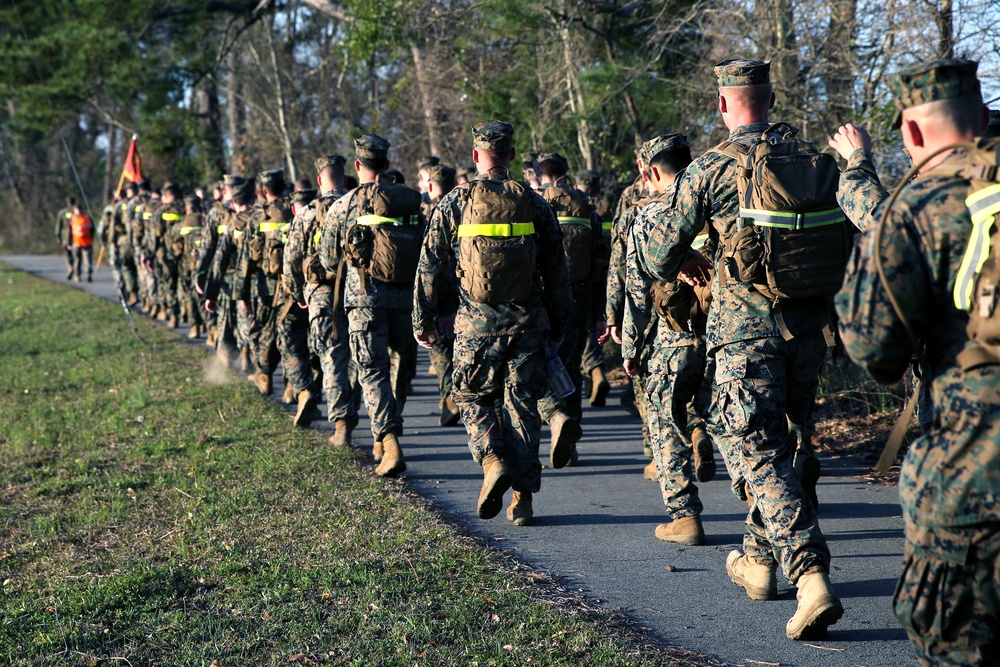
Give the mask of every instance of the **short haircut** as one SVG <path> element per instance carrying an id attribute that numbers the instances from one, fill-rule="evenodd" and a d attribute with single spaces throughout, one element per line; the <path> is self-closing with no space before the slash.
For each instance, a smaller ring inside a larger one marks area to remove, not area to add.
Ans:
<path id="1" fill-rule="evenodd" d="M 75 197 L 69 196 L 71 197 L 67 197 L 66 202 L 67 207 L 72 207 L 76 205 L 76 201 Z"/>
<path id="2" fill-rule="evenodd" d="M 326 181 L 337 181 L 344 177 L 345 173 L 343 164 L 336 163 L 332 163 L 327 165 L 320 170 L 318 175 L 323 177 Z"/>
<path id="3" fill-rule="evenodd" d="M 234 204 L 244 206 L 250 205 L 254 200 L 254 193 L 252 188 L 248 187 L 245 187 L 232 193 L 232 200 Z"/>
<path id="4" fill-rule="evenodd" d="M 727 103 L 736 105 L 758 113 L 766 113 L 770 107 L 773 88 L 772 83 L 764 83 L 755 85 L 724 87 L 719 89 L 719 95 L 727 98 Z"/>
<path id="5" fill-rule="evenodd" d="M 389 169 L 383 172 L 386 176 L 390 177 L 395 184 L 405 185 L 405 177 L 403 173 L 398 169 Z"/>
<path id="6" fill-rule="evenodd" d="M 295 181 L 294 186 L 294 190 L 296 191 L 312 189 L 314 186 L 311 180 L 304 178 Z"/>
<path id="7" fill-rule="evenodd" d="M 374 158 L 367 158 L 359 157 L 358 160 L 364 168 L 377 173 L 381 173 L 388 169 L 389 165 L 388 157 Z"/>
<path id="8" fill-rule="evenodd" d="M 983 127 L 983 106 L 981 93 L 977 92 L 959 97 L 951 98 L 930 102 L 907 109 L 903 112 L 906 119 L 913 119 L 930 123 L 937 127 L 948 126 L 961 133 L 970 133 L 976 136 L 984 134 L 987 128 Z"/>
<path id="9" fill-rule="evenodd" d="M 271 183 L 263 184 L 263 190 L 269 195 L 273 197 L 279 197 L 284 194 L 286 186 L 284 181 L 276 181 Z"/>
<path id="10" fill-rule="evenodd" d="M 566 175 L 568 170 L 567 165 L 563 160 L 549 159 L 537 163 L 536 170 L 539 174 L 552 178 L 562 177 Z"/>
<path id="11" fill-rule="evenodd" d="M 653 156 L 649 161 L 650 168 L 654 166 L 666 175 L 675 175 L 687 167 L 692 161 L 691 151 L 689 146 L 678 146 L 680 147 L 666 149 Z"/>

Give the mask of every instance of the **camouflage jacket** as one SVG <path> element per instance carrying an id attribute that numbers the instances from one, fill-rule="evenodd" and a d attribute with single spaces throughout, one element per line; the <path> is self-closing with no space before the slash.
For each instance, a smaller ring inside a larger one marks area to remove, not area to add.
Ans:
<path id="1" fill-rule="evenodd" d="M 412 287 L 408 285 L 397 285 L 362 276 L 360 271 L 345 260 L 342 264 L 346 277 L 343 289 L 343 303 L 346 308 L 382 308 L 409 309 L 412 304 Z M 350 229 L 361 214 L 356 201 L 357 188 L 333 203 L 327 212 L 318 248 L 320 262 L 324 269 L 334 275 L 338 274 L 343 256 L 344 246 Z"/>
<path id="2" fill-rule="evenodd" d="M 283 198 L 271 201 L 259 202 L 252 208 L 237 263 L 235 276 L 234 291 L 241 300 L 249 301 L 257 299 L 265 301 L 269 306 L 277 290 L 278 279 L 281 274 L 285 235 L 293 217 L 290 206 Z"/>
<path id="3" fill-rule="evenodd" d="M 708 226 L 709 247 L 722 248 L 722 241 L 736 234 L 739 207 L 736 178 L 737 162 L 730 157 L 711 151 L 693 161 L 677 179 L 675 205 L 664 220 L 651 231 L 644 252 L 637 257 L 646 273 L 659 280 L 674 281 L 687 258 L 695 238 Z M 712 285 L 713 304 L 709 314 L 707 337 L 709 350 L 731 343 L 757 338 L 782 337 L 770 301 L 748 284 L 719 278 Z M 832 304 L 825 300 L 814 302 L 794 302 L 783 306 L 781 312 L 789 334 L 796 335 L 819 332 L 830 323 Z M 749 146 L 769 127 L 768 122 L 739 127 L 730 134 L 729 140 Z M 720 253 L 714 252 L 717 276 Z"/>
<path id="4" fill-rule="evenodd" d="M 591 265 L 588 279 L 584 282 L 572 285 L 575 307 L 589 307 L 591 313 L 601 313 L 605 304 L 605 281 L 596 279 L 606 274 L 609 253 L 604 241 L 602 222 L 589 197 L 585 197 L 591 208 L 590 216 L 591 244 Z M 553 204 L 545 191 L 551 186 L 546 184 L 541 186 L 538 191 L 550 204 L 559 221 L 563 223 L 561 216 L 565 212 L 557 210 L 559 204 Z M 565 183 L 559 183 L 558 186 L 568 190 L 573 187 Z M 571 258 L 567 256 L 567 265 L 571 263 Z M 578 303 L 581 301 L 589 301 L 589 303 Z"/>
<path id="5" fill-rule="evenodd" d="M 874 248 L 875 233 L 866 234 L 852 256 L 845 283 L 835 300 L 844 345 L 851 358 L 882 383 L 894 383 L 904 374 L 915 351 L 876 271 L 873 256 L 880 254 L 890 288 L 923 347 L 922 381 L 930 384 L 935 419 L 930 432 L 911 444 L 902 467 L 899 490 L 910 537 L 912 526 L 953 527 L 1000 521 L 1000 447 L 1000 366 L 984 366 L 963 372 L 955 359 L 967 342 L 967 313 L 954 306 L 953 289 L 973 228 L 964 200 L 968 193 L 968 182 L 952 177 L 931 176 L 915 179 L 905 187 L 890 212 L 883 205 L 874 212 L 874 221 L 886 223 L 882 247 Z M 956 545 L 967 553 L 969 545 Z"/>
<path id="6" fill-rule="evenodd" d="M 54 231 L 57 242 L 64 246 L 72 243 L 71 225 L 70 224 L 73 214 L 72 210 L 63 207 L 56 215 L 56 221 Z"/>
<path id="7" fill-rule="evenodd" d="M 111 222 L 111 228 L 109 231 L 109 235 L 113 243 L 117 245 L 128 245 L 131 241 L 130 235 L 129 212 L 129 202 L 124 200 L 115 203 L 113 208 Z"/>
<path id="8" fill-rule="evenodd" d="M 525 331 L 550 332 L 553 337 L 560 337 L 571 306 L 571 298 L 561 232 L 555 216 L 548 204 L 536 192 L 532 193 L 535 207 L 534 224 L 537 243 L 537 269 L 542 281 L 526 275 L 525 280 L 534 280 L 536 288 L 531 296 L 523 302 L 495 306 L 473 301 L 454 275 L 457 265 L 459 239 L 458 232 L 471 185 L 467 183 L 458 186 L 441 200 L 433 214 L 425 236 L 412 299 L 414 332 L 422 333 L 434 330 L 440 310 L 438 301 L 443 279 L 457 286 L 459 303 L 455 323 L 456 336 L 503 336 Z M 510 174 L 503 172 L 475 179 L 491 178 L 500 181 L 510 180 Z"/>
<path id="9" fill-rule="evenodd" d="M 150 193 L 141 193 L 128 200 L 127 205 L 128 212 L 126 218 L 129 228 L 131 245 L 136 251 L 140 251 L 145 230 L 142 214 L 146 204 L 151 198 Z"/>
<path id="10" fill-rule="evenodd" d="M 178 266 L 183 273 L 188 274 L 194 271 L 197 265 L 199 251 L 201 243 L 201 232 L 203 228 L 203 216 L 199 213 L 188 213 L 179 221 L 174 222 L 167 231 L 166 235 L 165 244 L 171 262 Z"/>
<path id="11" fill-rule="evenodd" d="M 218 244 L 219 235 L 225 231 L 225 220 L 231 208 L 220 200 L 215 200 L 209 210 L 203 214 L 203 226 L 199 236 L 198 252 L 194 270 L 196 282 L 204 287 Z"/>
<path id="12" fill-rule="evenodd" d="M 157 207 L 148 220 L 146 227 L 147 249 L 157 260 L 172 265 L 176 260 L 168 246 L 168 232 L 175 224 L 180 222 L 184 219 L 185 213 L 183 202 L 179 200 Z"/>
<path id="13" fill-rule="evenodd" d="M 251 213 L 251 209 L 239 213 L 232 211 L 227 214 L 222 225 L 225 229 L 219 233 L 218 245 L 214 254 L 211 267 L 205 288 L 205 299 L 216 301 L 220 291 L 232 277 L 235 271 L 237 260 L 240 254 Z"/>
<path id="14" fill-rule="evenodd" d="M 838 203 L 851 222 L 862 232 L 869 230 L 873 224 L 872 216 L 877 206 L 889 196 L 887 192 L 882 186 L 869 151 L 858 148 L 849 157 L 847 167 L 841 172 L 837 197 Z"/>
<path id="15" fill-rule="evenodd" d="M 322 233 L 321 227 L 329 207 L 347 192 L 342 189 L 336 189 L 319 197 L 311 202 L 295 216 L 290 226 L 284 252 L 283 273 L 285 283 L 289 291 L 297 303 L 306 303 L 306 286 L 311 279 L 318 282 L 321 272 L 327 281 L 323 284 L 331 284 L 334 276 L 327 274 L 320 263 L 317 250 Z"/>
<path id="16" fill-rule="evenodd" d="M 605 317 L 609 326 L 623 326 L 626 282 L 626 258 L 627 244 L 631 228 L 636 218 L 645 206 L 652 201 L 644 187 L 641 196 L 636 195 L 634 189 L 621 197 L 624 202 L 626 198 L 633 203 L 622 210 L 620 215 L 614 221 L 611 237 L 611 248 L 606 289 Z"/>

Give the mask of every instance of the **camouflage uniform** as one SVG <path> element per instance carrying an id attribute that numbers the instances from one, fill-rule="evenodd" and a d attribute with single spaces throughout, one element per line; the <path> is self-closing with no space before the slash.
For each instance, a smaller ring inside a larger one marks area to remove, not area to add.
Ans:
<path id="1" fill-rule="evenodd" d="M 188 321 L 194 331 L 199 331 L 204 325 L 193 282 L 199 248 L 200 237 L 203 226 L 203 218 L 198 209 L 198 197 L 191 195 L 185 198 L 186 205 L 193 206 L 193 210 L 171 226 L 167 232 L 165 245 L 171 267 L 171 279 L 175 282 L 177 298 L 181 307 L 188 313 Z"/>
<path id="2" fill-rule="evenodd" d="M 178 267 L 174 256 L 168 246 L 167 234 L 169 229 L 184 219 L 185 213 L 182 201 L 178 192 L 172 202 L 158 206 L 146 222 L 146 252 L 154 258 L 154 271 L 159 305 L 163 308 L 168 316 L 175 318 L 179 316 L 178 284 Z M 164 190 L 171 188 L 172 184 L 168 183 L 164 185 Z"/>
<path id="3" fill-rule="evenodd" d="M 362 214 L 355 202 L 356 189 L 334 203 L 328 210 L 318 249 L 321 265 L 327 271 L 337 274 L 342 265 L 346 273 L 344 288 L 344 305 L 347 313 L 350 350 L 358 368 L 358 377 L 371 423 L 373 438 L 377 443 L 386 434 L 401 435 L 403 428 L 402 413 L 406 398 L 406 386 L 411 377 L 416 349 L 409 318 L 413 292 L 409 286 L 387 283 L 365 276 L 356 268 L 348 263 L 344 254 L 350 229 Z M 388 142 L 374 135 L 367 135 L 355 141 L 359 157 L 370 159 L 377 155 L 386 156 Z M 399 355 L 397 370 L 393 375 L 390 360 L 390 349 Z"/>
<path id="4" fill-rule="evenodd" d="M 791 340 L 783 338 L 769 300 L 749 285 L 721 276 L 717 264 L 707 331 L 708 351 L 715 354 L 720 418 L 728 436 L 717 441 L 731 473 L 739 473 L 745 479 L 753 502 L 745 523 L 744 546 L 748 560 L 761 564 L 778 562 L 792 584 L 813 567 L 828 573 L 830 555 L 812 503 L 807 500 L 792 464 L 793 449 L 789 446 L 789 422 L 804 430 L 809 418 L 826 349 L 823 327 L 830 325 L 831 304 L 792 302 L 781 309 Z M 711 151 L 695 160 L 676 182 L 675 205 L 650 234 L 645 252 L 638 257 L 643 270 L 656 279 L 675 281 L 695 238 L 708 224 L 711 242 L 718 246 L 737 231 L 738 207 L 735 159 Z M 734 128 L 728 140 L 750 146 L 770 125 L 765 122 Z M 750 63 L 743 74 L 752 81 L 767 70 L 765 63 Z M 721 86 L 747 84 L 729 82 L 729 62 L 716 67 Z"/>
<path id="5" fill-rule="evenodd" d="M 432 347 L 429 352 L 432 364 L 437 375 L 440 401 L 440 408 L 445 409 L 445 402 L 452 394 L 454 389 L 453 378 L 454 338 L 446 338 L 442 336 L 432 343 Z M 458 310 L 458 296 L 457 285 L 454 279 L 454 265 L 447 273 L 447 277 L 443 278 L 439 286 L 438 309 L 438 317 L 453 316 Z M 441 197 L 429 198 L 422 209 L 427 220 L 431 219 L 434 211 L 442 199 Z"/>
<path id="6" fill-rule="evenodd" d="M 459 306 L 455 322 L 454 371 L 454 397 L 469 435 L 469 447 L 475 461 L 481 463 L 489 453 L 500 457 L 513 472 L 512 488 L 518 492 L 538 492 L 541 481 L 541 466 L 538 455 L 541 420 L 536 406 L 547 386 L 546 355 L 547 338 L 559 338 L 568 312 L 570 296 L 561 230 L 548 204 L 537 194 L 530 194 L 534 201 L 534 237 L 537 242 L 538 275 L 524 278 L 535 282 L 531 295 L 522 302 L 496 306 L 474 301 L 459 283 Z M 459 251 L 459 230 L 471 185 L 463 184 L 444 197 L 434 212 L 424 240 L 413 301 L 413 330 L 421 335 L 435 331 L 440 280 L 451 271 Z M 474 127 L 476 147 L 510 150 L 513 129 L 507 124 L 491 121 Z M 496 168 L 486 178 L 501 182 L 511 180 L 507 170 Z"/>
<path id="7" fill-rule="evenodd" d="M 64 251 L 67 270 L 67 279 L 71 277 L 73 273 L 73 262 L 72 239 L 71 228 L 70 224 L 73 214 L 72 208 L 62 208 L 56 215 L 56 222 L 54 231 L 57 242 Z"/>
<path id="8" fill-rule="evenodd" d="M 128 202 L 124 199 L 113 204 L 109 229 L 106 230 L 110 243 L 111 261 L 113 265 L 117 266 L 120 274 L 121 286 L 126 296 L 131 298 L 138 293 L 138 279 L 130 231 Z"/>
<path id="9" fill-rule="evenodd" d="M 241 212 L 231 211 L 226 217 L 218 238 L 218 245 L 212 261 L 212 265 L 205 287 L 205 300 L 210 301 L 217 301 L 218 327 L 219 333 L 216 340 L 216 349 L 227 355 L 234 353 L 237 349 L 230 346 L 230 341 L 223 332 L 233 331 L 233 342 L 238 346 L 242 346 L 243 341 L 238 333 L 239 324 L 237 299 L 233 292 L 237 260 L 241 253 L 249 222 L 251 210 Z M 248 189 L 252 186 L 245 181 L 237 188 Z"/>
<path id="10" fill-rule="evenodd" d="M 197 254 L 195 258 L 192 278 L 196 291 L 199 286 L 203 292 L 218 243 L 219 234 L 230 209 L 225 201 L 220 199 L 213 201 L 208 211 L 203 212 L 203 226 L 197 242 Z M 209 312 L 204 309 L 204 302 L 200 301 L 202 318 L 207 328 L 211 331 L 213 340 L 218 336 L 217 322 L 218 314 Z"/>
<path id="11" fill-rule="evenodd" d="M 875 268 L 874 255 L 881 255 L 889 288 L 922 344 L 924 382 L 929 384 L 936 415 L 931 430 L 910 445 L 901 469 L 899 488 L 906 528 L 904 563 L 894 600 L 895 613 L 919 652 L 922 665 L 993 665 L 1000 654 L 1000 581 L 996 564 L 1000 563 L 1000 503 L 997 498 L 997 481 L 1000 477 L 1000 365 L 983 365 L 963 371 L 957 358 L 969 341 L 967 312 L 956 307 L 953 291 L 974 226 L 964 200 L 969 194 L 969 181 L 944 173 L 963 158 L 964 148 L 905 186 L 890 212 L 880 205 L 873 213 L 874 224 L 886 224 L 881 248 L 874 247 L 875 233 L 868 233 L 854 252 L 844 286 L 835 299 L 842 337 L 848 354 L 877 380 L 889 384 L 899 381 L 915 352 Z M 968 95 L 978 88 L 975 62 L 947 60 L 910 68 L 889 79 L 899 110 L 933 101 Z"/>
<path id="12" fill-rule="evenodd" d="M 133 254 L 133 261 L 136 267 L 138 291 L 143 300 L 143 307 L 151 307 L 150 300 L 150 289 L 149 270 L 142 264 L 143 252 L 144 222 L 142 216 L 143 211 L 151 196 L 149 192 L 140 192 L 127 201 L 126 219 L 129 230 L 130 244 Z"/>
<path id="13" fill-rule="evenodd" d="M 160 199 L 151 195 L 140 208 L 135 217 L 139 234 L 139 254 L 152 269 L 144 267 L 146 290 L 150 306 L 162 311 L 161 297 L 156 261 L 157 233 L 152 219 L 161 206 Z"/>
<path id="14" fill-rule="evenodd" d="M 321 225 L 330 206 L 346 194 L 346 190 L 338 189 L 325 193 L 310 203 L 293 219 L 285 249 L 283 275 L 293 298 L 299 303 L 306 303 L 308 307 L 309 335 L 309 348 L 319 359 L 322 374 L 323 394 L 328 405 L 328 421 L 345 420 L 352 430 L 358 420 L 354 397 L 355 374 L 352 370 L 346 311 L 342 305 L 334 303 L 334 287 L 335 275 L 328 275 L 319 263 L 318 248 L 321 235 Z M 324 166 L 318 163 L 317 171 Z"/>
<path id="15" fill-rule="evenodd" d="M 603 253 L 603 265 L 600 270 L 599 289 L 602 301 L 606 298 L 608 268 L 615 208 L 617 203 L 607 191 L 591 199 L 598 217 L 601 222 Z M 581 370 L 585 376 L 590 376 L 596 368 L 604 369 L 605 363 L 602 347 L 597 339 L 596 330 L 596 322 L 605 315 L 600 307 L 591 311 L 588 323 L 588 334 L 583 352 Z M 578 181 L 586 186 L 591 182 L 587 179 L 601 178 L 600 172 L 590 171 L 578 174 Z"/>

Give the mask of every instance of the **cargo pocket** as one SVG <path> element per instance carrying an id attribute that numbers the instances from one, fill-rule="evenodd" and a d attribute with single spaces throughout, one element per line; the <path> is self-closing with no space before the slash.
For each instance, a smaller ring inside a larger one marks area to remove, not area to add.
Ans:
<path id="1" fill-rule="evenodd" d="M 357 364 L 363 367 L 372 367 L 374 364 L 375 356 L 372 349 L 371 322 L 367 320 L 363 320 L 354 318 L 349 318 L 349 336 L 351 353 Z"/>
<path id="2" fill-rule="evenodd" d="M 716 383 L 718 387 L 718 395 L 717 399 L 720 418 L 727 433 L 738 436 L 747 434 L 750 430 L 752 416 L 754 412 L 754 399 L 751 393 L 746 390 L 746 380 L 748 364 L 746 356 L 729 358 L 717 365 L 716 374 Z"/>

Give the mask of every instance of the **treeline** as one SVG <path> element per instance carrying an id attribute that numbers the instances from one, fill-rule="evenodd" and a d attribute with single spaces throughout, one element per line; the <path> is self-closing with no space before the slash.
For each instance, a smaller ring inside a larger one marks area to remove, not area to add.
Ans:
<path id="1" fill-rule="evenodd" d="M 558 151 L 569 158 L 572 169 L 597 168 L 620 182 L 633 178 L 633 148 L 654 133 L 686 131 L 697 151 L 719 140 L 725 132 L 716 110 L 712 64 L 733 55 L 771 59 L 779 106 L 774 116 L 798 126 L 808 138 L 821 143 L 843 121 L 864 122 L 883 149 L 882 170 L 899 174 L 905 158 L 893 149 L 888 127 L 892 111 L 883 75 L 916 60 L 952 55 L 982 60 L 981 79 L 995 82 L 1000 46 L 1000 12 L 992 0 L 906 2 L 857 0 L 346 0 L 4 0 L 0 11 L 0 189 L 0 250 L 51 250 L 51 219 L 64 197 L 77 191 L 67 154 L 71 153 L 92 206 L 97 210 L 116 185 L 129 138 L 139 134 L 143 169 L 157 184 L 170 177 L 190 187 L 216 180 L 225 172 L 250 173 L 281 165 L 291 177 L 311 177 L 313 157 L 333 151 L 349 155 L 354 135 L 376 131 L 393 143 L 391 158 L 411 178 L 420 157 L 433 154 L 454 165 L 470 163 L 470 124 L 485 118 L 500 118 L 515 124 L 517 151 Z"/>

